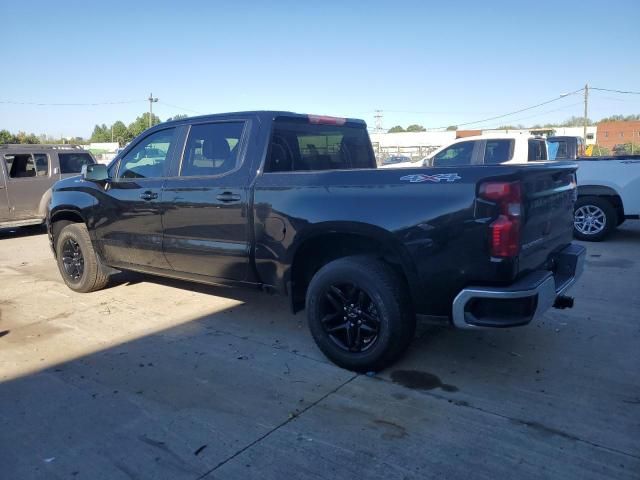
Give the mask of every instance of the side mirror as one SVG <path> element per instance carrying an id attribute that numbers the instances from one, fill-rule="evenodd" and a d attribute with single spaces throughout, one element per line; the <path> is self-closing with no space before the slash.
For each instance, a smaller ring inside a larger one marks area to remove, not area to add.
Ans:
<path id="1" fill-rule="evenodd" d="M 81 173 L 83 179 L 88 181 L 97 182 L 102 182 L 108 180 L 107 166 L 103 164 L 86 164 L 82 166 Z"/>

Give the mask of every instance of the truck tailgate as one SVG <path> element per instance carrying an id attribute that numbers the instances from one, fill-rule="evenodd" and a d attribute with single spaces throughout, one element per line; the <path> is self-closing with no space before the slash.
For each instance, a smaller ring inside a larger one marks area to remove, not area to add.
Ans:
<path id="1" fill-rule="evenodd" d="M 573 222 L 573 209 L 577 192 L 575 171 L 577 166 L 571 163 L 546 164 L 544 168 L 527 168 L 520 172 L 522 187 L 522 203 L 521 249 L 519 257 L 519 273 L 536 269 L 546 262 L 550 254 L 559 250 L 572 242 Z"/>

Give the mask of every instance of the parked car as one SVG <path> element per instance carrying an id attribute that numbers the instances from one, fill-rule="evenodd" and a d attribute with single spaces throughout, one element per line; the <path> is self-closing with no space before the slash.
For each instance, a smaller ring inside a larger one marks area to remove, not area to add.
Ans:
<path id="1" fill-rule="evenodd" d="M 578 160 L 579 169 L 577 173 L 578 191 L 578 198 L 575 206 L 574 233 L 576 238 L 589 241 L 601 241 L 627 219 L 640 219 L 640 155 L 623 155 L 610 157 L 585 157 Z"/>
<path id="2" fill-rule="evenodd" d="M 80 174 L 82 167 L 88 164 L 94 164 L 95 160 L 91 154 L 77 146 L 65 145 L 54 145 L 2 144 L 0 150 L 0 227 L 16 227 L 42 224 L 46 217 L 46 207 L 50 197 L 50 188 L 59 179 Z"/>
<path id="3" fill-rule="evenodd" d="M 411 163 L 411 157 L 402 155 L 396 155 L 388 157 L 382 161 L 382 167 L 389 167 L 396 168 L 400 164 Z"/>
<path id="4" fill-rule="evenodd" d="M 422 160 L 414 160 L 408 156 L 393 156 L 395 157 L 390 157 L 384 161 L 380 168 L 414 168 L 422 166 Z"/>
<path id="5" fill-rule="evenodd" d="M 457 166 L 453 168 L 378 169 L 364 122 L 359 120 L 275 112 L 246 112 L 186 118 L 158 125 L 141 134 L 109 165 L 87 165 L 81 178 L 61 180 L 54 186 L 48 216 L 48 235 L 64 282 L 75 292 L 89 292 L 106 287 L 112 269 L 129 270 L 199 282 L 251 286 L 288 295 L 293 312 L 306 308 L 310 330 L 319 348 L 337 365 L 358 371 L 378 370 L 390 364 L 404 351 L 413 337 L 417 314 L 461 328 L 511 327 L 527 324 L 552 306 L 561 308 L 573 305 L 565 293 L 582 271 L 585 248 L 572 244 L 575 163 L 543 163 L 524 165 Z"/>
<path id="6" fill-rule="evenodd" d="M 578 136 L 551 136 L 547 138 L 547 142 L 549 154 L 549 160 L 574 160 L 580 157 L 586 156 L 586 151 L 583 138 Z"/>
<path id="7" fill-rule="evenodd" d="M 447 167 L 462 165 L 474 165 L 524 163 L 535 161 L 543 161 L 548 159 L 546 142 L 544 138 L 520 134 L 495 134 L 464 137 L 456 140 L 452 144 L 442 147 L 422 163 L 424 166 Z"/>
<path id="8" fill-rule="evenodd" d="M 577 173 L 578 195 L 574 213 L 574 236 L 580 240 L 591 241 L 601 241 L 626 220 L 640 218 L 640 155 L 619 155 L 604 157 L 586 157 L 583 137 L 575 136 L 556 136 L 547 138 L 551 160 L 578 160 L 579 169 Z"/>

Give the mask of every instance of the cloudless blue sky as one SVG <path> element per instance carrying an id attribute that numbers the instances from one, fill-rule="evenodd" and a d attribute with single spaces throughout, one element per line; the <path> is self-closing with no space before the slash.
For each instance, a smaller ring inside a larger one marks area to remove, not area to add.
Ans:
<path id="1" fill-rule="evenodd" d="M 585 85 L 626 90 L 640 90 L 640 1 L 541 1 L 535 2 L 443 1 L 188 1 L 108 1 L 104 2 L 0 0 L 2 43 L 0 70 L 0 101 L 55 103 L 81 103 L 140 100 L 134 104 L 90 106 L 40 106 L 0 104 L 0 128 L 40 133 L 88 136 L 96 123 L 129 122 L 149 108 L 144 100 L 151 91 L 164 103 L 154 104 L 154 111 L 163 119 L 179 113 L 194 114 L 165 104 L 169 104 L 204 113 L 261 109 L 278 109 L 363 118 L 373 127 L 373 110 L 384 110 L 384 127 L 415 122 L 431 128 L 485 118 L 539 103 Z M 535 124 L 582 114 L 582 96 L 574 95 L 540 108 L 477 126 L 492 127 L 507 123 Z M 596 119 L 611 114 L 640 113 L 640 96 L 593 92 L 589 117 Z"/>

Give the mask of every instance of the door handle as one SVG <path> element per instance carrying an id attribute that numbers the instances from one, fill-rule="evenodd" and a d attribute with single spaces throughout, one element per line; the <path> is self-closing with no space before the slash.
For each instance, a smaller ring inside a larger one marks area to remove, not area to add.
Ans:
<path id="1" fill-rule="evenodd" d="M 226 203 L 238 202 L 241 200 L 241 196 L 237 194 L 234 194 L 230 192 L 224 192 L 224 193 L 217 195 L 216 198 L 219 201 Z"/>
<path id="2" fill-rule="evenodd" d="M 153 200 L 158 198 L 158 194 L 154 192 L 149 191 L 145 191 L 139 195 L 139 198 L 146 201 Z"/>

